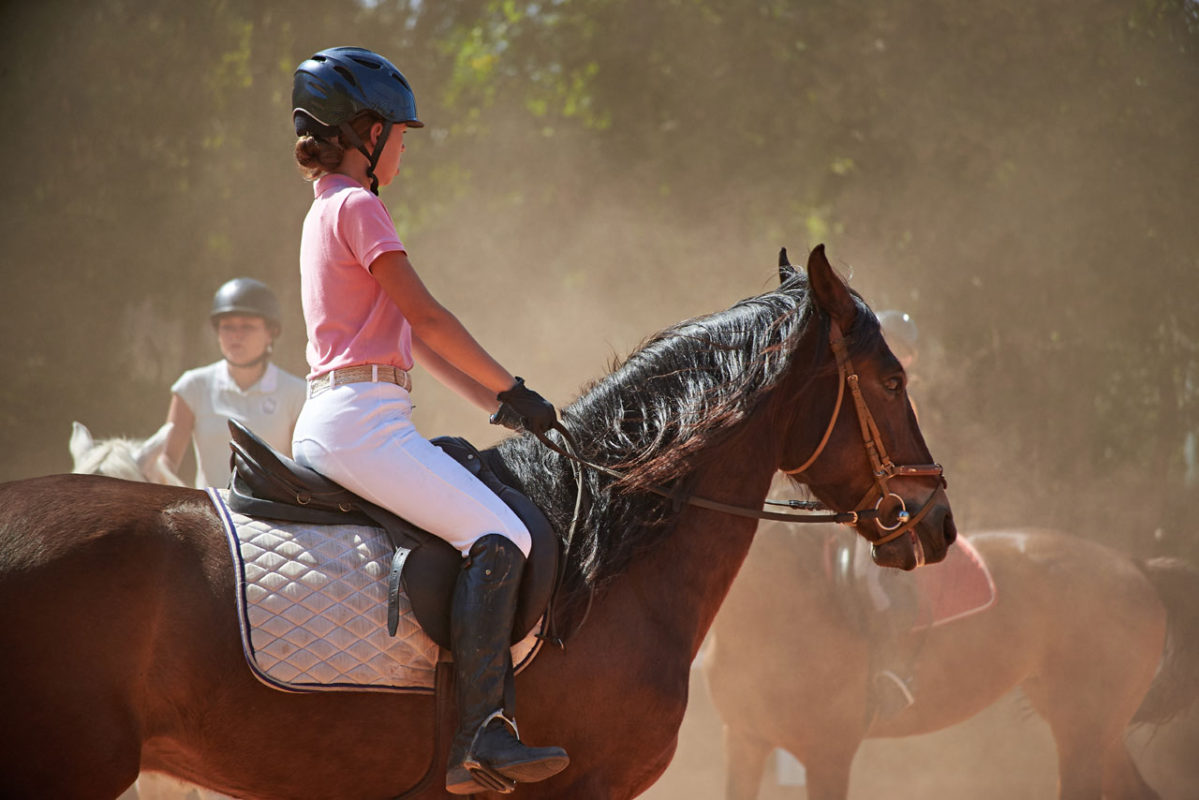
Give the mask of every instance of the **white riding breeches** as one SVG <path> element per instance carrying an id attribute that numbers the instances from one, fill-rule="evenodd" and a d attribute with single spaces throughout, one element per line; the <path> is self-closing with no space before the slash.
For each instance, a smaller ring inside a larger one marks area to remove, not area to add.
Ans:
<path id="1" fill-rule="evenodd" d="M 380 382 L 341 384 L 307 400 L 298 419 L 293 436 L 293 456 L 297 462 L 315 470 L 366 499 L 393 512 L 446 541 L 466 555 L 475 541 L 489 533 L 507 536 L 527 557 L 532 546 L 529 532 L 514 512 L 497 496 L 465 468 L 418 433 L 411 420 L 412 405 L 408 391 L 395 384 Z"/>

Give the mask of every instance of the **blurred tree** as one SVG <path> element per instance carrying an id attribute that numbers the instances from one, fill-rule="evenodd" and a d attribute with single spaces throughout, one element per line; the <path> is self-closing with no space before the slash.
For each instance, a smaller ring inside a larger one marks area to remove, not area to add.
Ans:
<path id="1" fill-rule="evenodd" d="M 463 33 L 453 89 L 468 127 L 521 131 L 503 142 L 510 164 L 534 164 L 553 181 L 521 190 L 526 207 L 540 191 L 547 205 L 529 217 L 544 219 L 559 209 L 628 203 L 648 222 L 705 229 L 747 242 L 820 241 L 864 247 L 888 276 L 862 276 L 880 296 L 902 303 L 943 346 L 945 372 L 937 435 L 970 522 L 1076 525 L 1091 535 L 1152 552 L 1158 528 L 1169 550 L 1199 556 L 1199 538 L 1182 512 L 1194 495 L 1182 482 L 1183 439 L 1195 423 L 1195 398 L 1186 378 L 1196 361 L 1199 235 L 1192 216 L 1199 194 L 1198 5 L 1188 0 L 1154 0 L 1131 4 L 1107 0 L 1019 9 L 1001 2 L 750 2 L 566 0 L 541 4 L 489 3 L 478 25 Z M 690 265 L 651 258 L 652 270 L 622 270 L 620 280 L 648 296 Z M 509 175 L 498 175 L 479 195 L 504 198 Z M 549 159 L 578 151 L 587 155 L 561 170 Z M 567 238 L 577 229 L 568 223 L 548 228 Z"/>
<path id="2" fill-rule="evenodd" d="M 291 157 L 290 74 L 300 59 L 335 40 L 364 41 L 368 46 L 410 48 L 405 39 L 447 20 L 432 4 L 417 21 L 414 2 L 366 7 L 359 3 L 271 2 L 240 4 L 203 0 L 176 8 L 141 0 L 59 1 L 5 6 L 5 100 L 21 127 L 22 155 L 6 169 L 7 204 L 2 256 L 9 288 L 0 301 L 6 347 L 0 363 L 13 378 L 0 387 L 0 447 L 15 455 L 4 478 L 63 468 L 59 444 L 71 416 L 86 418 L 100 431 L 145 433 L 166 410 L 167 388 L 182 369 L 216 357 L 207 327 L 207 306 L 215 288 L 234 274 L 250 274 L 277 286 L 286 306 L 283 366 L 303 372 L 296 262 L 298 227 L 308 202 Z"/>

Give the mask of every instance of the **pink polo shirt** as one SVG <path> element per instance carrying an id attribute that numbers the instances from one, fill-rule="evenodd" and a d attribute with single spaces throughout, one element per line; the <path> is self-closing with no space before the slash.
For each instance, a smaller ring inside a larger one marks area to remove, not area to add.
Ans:
<path id="1" fill-rule="evenodd" d="M 300 253 L 301 297 L 308 339 L 307 358 L 310 379 L 334 369 L 368 363 L 389 364 L 406 370 L 412 368 L 411 331 L 409 323 L 368 270 L 370 265 L 379 255 L 391 251 L 406 251 L 397 234 L 392 219 L 382 201 L 351 178 L 338 174 L 325 174 L 314 183 L 315 199 L 304 221 Z"/>

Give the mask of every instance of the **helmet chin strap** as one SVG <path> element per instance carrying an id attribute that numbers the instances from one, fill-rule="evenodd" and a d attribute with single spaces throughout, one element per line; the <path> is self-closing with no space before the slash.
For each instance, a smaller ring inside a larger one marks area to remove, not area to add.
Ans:
<path id="1" fill-rule="evenodd" d="M 339 129 L 342 135 L 360 152 L 368 158 L 367 175 L 371 183 L 370 189 L 372 193 L 378 195 L 378 179 L 374 171 L 388 138 L 394 122 L 385 119 L 383 129 L 372 152 L 368 150 L 365 144 L 349 122 L 340 123 Z"/>

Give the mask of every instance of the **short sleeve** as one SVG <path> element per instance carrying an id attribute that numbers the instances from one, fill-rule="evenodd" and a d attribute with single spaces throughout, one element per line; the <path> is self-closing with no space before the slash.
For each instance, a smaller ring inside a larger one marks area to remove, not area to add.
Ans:
<path id="1" fill-rule="evenodd" d="M 171 392 L 184 400 L 193 414 L 197 414 L 203 410 L 203 398 L 205 391 L 204 383 L 199 370 L 192 369 L 185 372 L 171 387 Z"/>
<path id="2" fill-rule="evenodd" d="M 339 219 L 340 237 L 361 266 L 368 268 L 376 258 L 386 252 L 406 250 L 399 238 L 392 220 L 386 208 L 378 197 L 364 190 L 349 193 Z"/>

